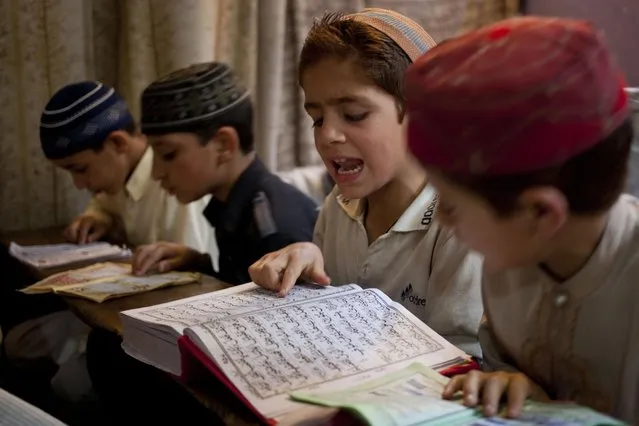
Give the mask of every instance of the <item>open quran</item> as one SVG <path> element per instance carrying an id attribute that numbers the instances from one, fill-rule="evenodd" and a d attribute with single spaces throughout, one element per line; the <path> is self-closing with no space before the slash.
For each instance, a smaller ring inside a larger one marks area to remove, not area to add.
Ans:
<path id="1" fill-rule="evenodd" d="M 149 307 L 121 312 L 123 327 L 123 347 L 128 354 L 142 361 L 187 380 L 190 362 L 196 360 L 230 388 L 244 403 L 264 420 L 280 419 L 306 405 L 292 400 L 288 395 L 294 392 L 340 389 L 396 371 L 416 361 L 437 370 L 468 362 L 469 357 L 436 333 L 403 307 L 376 289 L 363 289 L 354 284 L 336 287 L 296 286 L 286 298 L 282 298 L 251 283 L 228 289 Z"/>
<path id="2" fill-rule="evenodd" d="M 66 271 L 53 275 L 21 290 L 27 294 L 38 294 L 52 292 L 62 295 L 85 298 L 99 303 L 111 299 L 149 291 L 169 286 L 193 283 L 200 279 L 200 275 L 195 273 L 181 272 L 172 272 L 142 276 L 131 275 L 131 264 L 105 262 L 96 264 L 83 268 Z"/>

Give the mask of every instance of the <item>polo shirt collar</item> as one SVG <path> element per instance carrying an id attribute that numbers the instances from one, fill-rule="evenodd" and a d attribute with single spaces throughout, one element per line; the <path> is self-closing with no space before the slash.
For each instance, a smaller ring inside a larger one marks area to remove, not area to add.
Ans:
<path id="1" fill-rule="evenodd" d="M 431 185 L 427 184 L 408 207 L 391 228 L 389 232 L 409 232 L 426 230 L 430 226 L 434 216 L 436 203 L 437 199 L 435 190 Z M 362 222 L 366 204 L 366 200 L 362 199 L 347 199 L 338 193 L 337 200 L 339 205 L 350 218 L 357 221 Z"/>

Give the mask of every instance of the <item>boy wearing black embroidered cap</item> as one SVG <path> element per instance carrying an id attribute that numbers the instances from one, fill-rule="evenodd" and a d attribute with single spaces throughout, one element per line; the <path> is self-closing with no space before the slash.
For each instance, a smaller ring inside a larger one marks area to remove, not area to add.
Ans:
<path id="1" fill-rule="evenodd" d="M 230 67 L 221 63 L 211 62 L 198 64 L 176 71 L 152 83 L 142 94 L 142 130 L 147 136 L 154 151 L 153 178 L 185 204 L 209 194 L 213 197 L 203 214 L 215 229 L 220 252 L 218 277 L 226 282 L 236 284 L 250 281 L 247 268 L 263 255 L 297 241 L 310 241 L 317 214 L 316 204 L 307 196 L 269 172 L 254 153 L 253 110 L 248 91 L 240 84 Z M 133 260 L 134 271 L 141 274 L 153 269 L 161 271 L 180 268 L 196 269 L 208 273 L 214 273 L 209 256 L 177 244 L 159 243 L 139 248 Z"/>

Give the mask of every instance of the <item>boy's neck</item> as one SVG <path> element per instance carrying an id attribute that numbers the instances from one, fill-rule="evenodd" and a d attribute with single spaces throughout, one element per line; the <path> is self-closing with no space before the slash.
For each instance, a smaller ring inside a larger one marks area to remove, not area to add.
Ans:
<path id="1" fill-rule="evenodd" d="M 406 166 L 402 168 L 401 173 L 383 187 L 366 197 L 367 206 L 364 224 L 368 235 L 369 244 L 373 242 L 382 235 L 388 232 L 423 189 L 427 181 L 427 176 L 425 171 L 417 162 L 410 158 L 407 162 Z"/>
<path id="2" fill-rule="evenodd" d="M 147 139 L 142 135 L 135 135 L 131 136 L 130 147 L 128 154 L 129 168 L 129 172 L 126 178 L 127 182 L 137 167 L 148 147 Z"/>
<path id="3" fill-rule="evenodd" d="M 558 237 L 558 243 L 552 248 L 543 265 L 555 278 L 563 281 L 568 279 L 575 275 L 587 262 L 597 247 L 605 231 L 608 218 L 608 213 L 604 213 L 596 216 L 571 216 Z"/>
<path id="4" fill-rule="evenodd" d="M 255 152 L 250 152 L 252 153 L 238 155 L 229 165 L 228 172 L 226 176 L 226 183 L 213 190 L 211 195 L 221 202 L 226 202 L 231 191 L 237 181 L 240 177 L 255 159 Z"/>

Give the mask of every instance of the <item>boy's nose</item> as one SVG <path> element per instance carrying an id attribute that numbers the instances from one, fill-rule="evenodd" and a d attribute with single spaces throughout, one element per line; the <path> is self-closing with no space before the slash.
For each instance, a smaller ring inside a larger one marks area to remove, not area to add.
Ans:
<path id="1" fill-rule="evenodd" d="M 321 142 L 331 144 L 339 143 L 343 143 L 346 141 L 346 137 L 339 127 L 325 122 L 320 129 L 321 135 Z"/>

